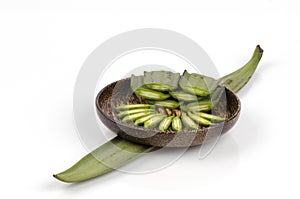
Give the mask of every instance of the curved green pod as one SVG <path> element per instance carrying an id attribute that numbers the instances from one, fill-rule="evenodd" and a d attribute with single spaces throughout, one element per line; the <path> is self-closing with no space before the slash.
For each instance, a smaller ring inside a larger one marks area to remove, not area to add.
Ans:
<path id="1" fill-rule="evenodd" d="M 102 145 L 84 157 L 76 163 L 70 168 L 63 172 L 53 175 L 57 179 L 61 181 L 70 183 L 73 182 L 78 182 L 90 179 L 95 177 L 106 173 L 118 168 L 148 152 L 155 148 L 147 146 L 133 143 L 125 140 L 119 137 L 116 137 L 111 140 L 103 145 Z"/>
<path id="2" fill-rule="evenodd" d="M 263 53 L 263 49 L 258 45 L 257 45 L 253 54 L 250 60 L 241 68 L 236 71 L 229 74 L 221 78 L 220 79 L 220 83 L 232 91 L 236 93 L 237 92 L 246 85 L 252 76 L 256 69 L 262 57 Z"/>
<path id="3" fill-rule="evenodd" d="M 196 122 L 202 125 L 207 126 L 213 126 L 214 124 L 210 121 L 202 117 L 191 112 L 188 112 L 188 116 Z"/>
<path id="4" fill-rule="evenodd" d="M 180 117 L 181 116 L 177 116 L 173 118 L 172 123 L 172 129 L 175 131 L 181 131 L 182 129 L 182 123 Z"/>
<path id="5" fill-rule="evenodd" d="M 139 88 L 134 91 L 136 95 L 145 98 L 143 99 L 156 100 L 164 100 L 170 97 L 170 95 L 169 94 L 165 94 L 161 92 L 148 89 Z"/>
<path id="6" fill-rule="evenodd" d="M 197 123 L 194 122 L 186 113 L 182 113 L 181 118 L 182 122 L 186 128 L 190 129 L 194 129 L 195 130 L 199 128 Z"/>
<path id="7" fill-rule="evenodd" d="M 164 132 L 165 131 L 167 130 L 172 122 L 172 121 L 175 116 L 170 116 L 166 118 L 162 121 L 161 122 L 159 126 L 159 130 Z"/>

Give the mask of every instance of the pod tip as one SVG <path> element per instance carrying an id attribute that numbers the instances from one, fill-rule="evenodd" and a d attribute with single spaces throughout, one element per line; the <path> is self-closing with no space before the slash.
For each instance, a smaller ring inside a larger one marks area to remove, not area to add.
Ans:
<path id="1" fill-rule="evenodd" d="M 263 49 L 259 46 L 261 45 L 257 45 L 256 48 L 260 51 L 258 52 L 263 53 Z"/>
<path id="2" fill-rule="evenodd" d="M 61 178 L 60 178 L 58 174 L 53 174 L 53 177 L 60 181 L 65 182 L 67 182 Z"/>

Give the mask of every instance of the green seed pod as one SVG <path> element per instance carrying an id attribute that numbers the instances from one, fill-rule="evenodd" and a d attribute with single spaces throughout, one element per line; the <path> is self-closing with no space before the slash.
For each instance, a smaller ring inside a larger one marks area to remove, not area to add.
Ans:
<path id="1" fill-rule="evenodd" d="M 193 112 L 188 112 L 188 116 L 194 120 L 196 122 L 202 124 L 200 125 L 209 126 L 213 126 L 214 124 L 210 121 L 206 119 L 201 117 L 198 115 L 191 113 Z"/>
<path id="2" fill-rule="evenodd" d="M 225 118 L 224 118 L 214 115 L 202 112 L 193 112 L 194 114 L 206 119 L 215 121 L 219 122 L 224 121 L 227 119 Z"/>
<path id="3" fill-rule="evenodd" d="M 141 97 L 145 99 L 154 100 L 164 100 L 170 97 L 170 95 L 169 94 L 165 94 L 161 92 L 151 90 L 147 89 L 140 88 L 136 90 L 135 89 L 135 93 L 136 95 Z"/>
<path id="4" fill-rule="evenodd" d="M 172 129 L 175 131 L 181 131 L 182 127 L 182 123 L 181 120 L 179 116 L 177 116 L 173 118 L 172 123 Z"/>
<path id="5" fill-rule="evenodd" d="M 155 101 L 152 103 L 156 106 L 157 106 L 173 109 L 178 108 L 180 105 L 180 103 L 176 101 L 172 100 L 165 100 L 163 101 Z"/>
<path id="6" fill-rule="evenodd" d="M 175 116 L 170 116 L 166 118 L 160 123 L 159 128 L 159 130 L 164 132 L 165 131 L 169 128 L 170 124 L 171 124 L 174 117 Z"/>
<path id="7" fill-rule="evenodd" d="M 182 121 L 185 127 L 187 127 L 189 129 L 194 129 L 194 130 L 198 129 L 198 124 L 196 124 L 189 116 L 188 117 L 186 113 L 182 113 L 181 118 Z"/>
<path id="8" fill-rule="evenodd" d="M 188 102 L 201 100 L 202 98 L 203 97 L 199 97 L 195 95 L 180 91 L 176 91 L 178 92 L 169 92 L 170 95 L 174 98 L 180 101 L 184 101 Z"/>
<path id="9" fill-rule="evenodd" d="M 162 91 L 168 91 L 172 89 L 172 87 L 168 85 L 162 84 L 150 84 L 146 85 L 146 87 L 153 90 Z"/>
<path id="10" fill-rule="evenodd" d="M 166 116 L 167 115 L 157 115 L 159 116 L 155 116 L 151 118 L 145 122 L 144 123 L 144 128 L 152 128 L 158 125 Z"/>
<path id="11" fill-rule="evenodd" d="M 182 110 L 187 111 L 207 111 L 211 110 L 211 108 L 215 105 L 212 102 L 207 100 L 208 101 L 203 101 L 199 102 L 191 103 L 183 107 L 181 107 Z"/>
<path id="12" fill-rule="evenodd" d="M 155 116 L 161 115 L 163 114 L 156 113 L 158 114 L 153 114 L 155 113 L 151 114 L 147 116 L 140 118 L 135 121 L 135 125 L 140 125 L 145 124 L 143 123 Z"/>
<path id="13" fill-rule="evenodd" d="M 117 115 L 118 118 L 121 118 L 127 115 L 129 115 L 141 112 L 146 112 L 148 111 L 149 113 L 154 112 L 154 109 L 133 109 L 129 110 L 123 111 L 118 114 Z"/>
<path id="14" fill-rule="evenodd" d="M 250 80 L 258 65 L 262 57 L 263 53 L 263 49 L 258 45 L 257 45 L 253 54 L 250 60 L 241 68 L 219 79 L 220 83 L 232 91 L 236 93 L 237 92 L 246 85 L 249 80 Z"/>
<path id="15" fill-rule="evenodd" d="M 136 113 L 131 115 L 128 115 L 122 119 L 122 122 L 125 122 L 134 121 L 142 117 L 149 115 L 150 113 L 149 111 L 145 111 L 145 112 Z"/>
<path id="16" fill-rule="evenodd" d="M 118 111 L 126 110 L 131 109 L 145 108 L 149 108 L 153 107 L 152 105 L 148 104 L 128 104 L 130 105 L 125 105 L 117 106 L 115 109 Z"/>

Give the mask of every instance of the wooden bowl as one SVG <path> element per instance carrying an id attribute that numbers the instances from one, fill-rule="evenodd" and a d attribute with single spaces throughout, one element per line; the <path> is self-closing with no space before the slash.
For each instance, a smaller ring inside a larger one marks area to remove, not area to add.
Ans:
<path id="1" fill-rule="evenodd" d="M 199 145 L 229 131 L 235 124 L 239 117 L 241 106 L 240 101 L 236 95 L 231 91 L 225 87 L 224 97 L 222 97 L 219 103 L 215 106 L 214 110 L 217 114 L 219 110 L 227 110 L 219 114 L 221 116 L 225 116 L 228 118 L 226 121 L 210 127 L 205 127 L 195 130 L 184 129 L 180 132 L 176 132 L 169 130 L 165 132 L 161 132 L 158 128 L 150 129 L 144 129 L 143 126 L 136 126 L 132 123 L 123 123 L 120 119 L 116 117 L 115 107 L 122 104 L 125 102 L 136 103 L 141 102 L 141 99 L 135 96 L 130 87 L 130 79 L 128 78 L 111 83 L 99 92 L 96 98 L 96 103 L 97 113 L 100 119 L 104 124 L 107 127 L 121 137 L 125 139 L 136 143 L 159 147 L 186 147 Z"/>

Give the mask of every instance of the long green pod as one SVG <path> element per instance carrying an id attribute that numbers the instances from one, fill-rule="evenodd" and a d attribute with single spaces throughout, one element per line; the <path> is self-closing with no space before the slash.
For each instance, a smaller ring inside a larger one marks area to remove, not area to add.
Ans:
<path id="1" fill-rule="evenodd" d="M 177 117 L 173 118 L 172 123 L 172 129 L 175 131 L 181 131 L 182 129 L 182 123 L 180 117 L 181 116 L 175 116 Z"/>
<path id="2" fill-rule="evenodd" d="M 216 124 L 214 124 L 210 121 L 191 112 L 188 112 L 188 116 L 196 122 L 202 125 L 207 126 L 212 126 Z"/>
<path id="3" fill-rule="evenodd" d="M 152 112 L 148 110 L 148 111 L 141 112 L 130 115 L 125 116 L 122 120 L 122 122 L 127 122 L 134 121 L 138 119 L 148 115 L 152 113 L 154 112 Z"/>
<path id="4" fill-rule="evenodd" d="M 164 100 L 170 97 L 170 95 L 169 94 L 165 94 L 161 92 L 148 89 L 139 88 L 134 91 L 136 95 L 145 98 L 143 99 L 156 100 Z"/>
<path id="5" fill-rule="evenodd" d="M 129 162 L 154 149 L 154 147 L 150 147 L 145 145 L 136 144 L 125 140 L 119 137 L 116 137 L 111 140 L 103 145 L 102 145 L 84 157 L 76 163 L 70 168 L 63 172 L 53 175 L 56 178 L 61 181 L 70 183 L 84 181 L 106 173 L 118 168 L 123 165 Z"/>
<path id="6" fill-rule="evenodd" d="M 199 116 L 200 117 L 210 120 L 216 121 L 219 122 L 224 121 L 227 119 L 219 116 L 218 116 L 202 112 L 193 112 L 194 114 Z"/>
<path id="7" fill-rule="evenodd" d="M 184 101 L 188 102 L 201 100 L 203 98 L 192 94 L 180 91 L 172 92 L 172 91 L 168 93 L 174 98 L 180 101 Z"/>
<path id="8" fill-rule="evenodd" d="M 182 122 L 186 128 L 191 129 L 197 130 L 198 128 L 198 124 L 193 121 L 186 113 L 182 113 L 181 118 Z"/>
<path id="9" fill-rule="evenodd" d="M 159 126 L 159 130 L 163 132 L 167 130 L 172 122 L 172 121 L 175 116 L 170 116 L 166 118 L 162 121 L 161 122 Z"/>
<path id="10" fill-rule="evenodd" d="M 134 124 L 136 125 L 140 125 L 145 124 L 143 123 L 155 116 L 162 115 L 164 114 L 158 113 L 154 113 L 152 114 L 151 114 L 147 116 L 137 119 Z"/>
<path id="11" fill-rule="evenodd" d="M 82 181 L 87 180 L 94 177 L 99 176 L 118 168 L 135 159 L 155 149 L 155 147 L 147 146 L 134 143 L 125 140 L 117 136 L 108 142 L 103 145 L 99 147 L 93 152 L 87 155 L 78 162 L 73 166 L 60 174 L 52 175 L 59 180 L 65 182 L 78 182 Z M 219 79 L 223 84 L 225 86 L 230 89 L 234 92 L 237 92 L 249 81 L 241 82 L 242 78 L 243 79 L 249 80 L 252 76 L 255 70 L 262 55 L 263 51 L 258 45 L 250 61 L 243 67 L 234 72 Z M 113 163 L 113 167 L 108 167 L 102 162 L 97 160 L 105 159 Z M 179 119 L 178 116 L 173 119 L 172 124 L 172 129 L 174 121 L 180 121 L 180 117 Z M 133 153 L 128 153 L 128 151 L 135 152 Z M 96 154 L 100 157 L 94 156 Z"/>
<path id="12" fill-rule="evenodd" d="M 145 122 L 144 123 L 144 128 L 152 128 L 156 126 L 166 117 L 167 117 L 167 116 L 163 114 L 161 115 L 155 116 L 151 118 Z"/>
<path id="13" fill-rule="evenodd" d="M 213 108 L 214 103 L 209 100 L 207 101 L 197 102 L 188 104 L 188 105 L 180 107 L 183 109 L 181 110 L 188 111 L 207 111 L 211 110 L 212 106 Z"/>
<path id="14" fill-rule="evenodd" d="M 117 117 L 120 118 L 124 117 L 124 116 L 133 114 L 143 112 L 148 112 L 146 111 L 150 112 L 154 112 L 154 109 L 131 109 L 133 110 L 129 110 L 123 111 L 117 114 Z"/>
<path id="15" fill-rule="evenodd" d="M 260 61 L 263 54 L 263 49 L 258 45 L 257 45 L 253 54 L 250 60 L 241 68 L 236 71 L 229 74 L 221 78 L 220 79 L 220 83 L 224 85 L 224 86 L 228 88 L 232 91 L 236 93 L 237 92 L 242 88 L 245 86 L 252 76 L 256 69 Z"/>
<path id="16" fill-rule="evenodd" d="M 131 104 L 127 105 L 122 105 L 118 106 L 115 108 L 117 111 L 121 111 L 131 109 L 147 108 L 149 108 L 153 107 L 152 105 L 148 104 Z"/>
<path id="17" fill-rule="evenodd" d="M 178 108 L 180 105 L 180 103 L 176 101 L 172 100 L 162 100 L 164 101 L 159 101 L 149 102 L 152 104 L 156 106 L 157 106 L 173 109 Z"/>

